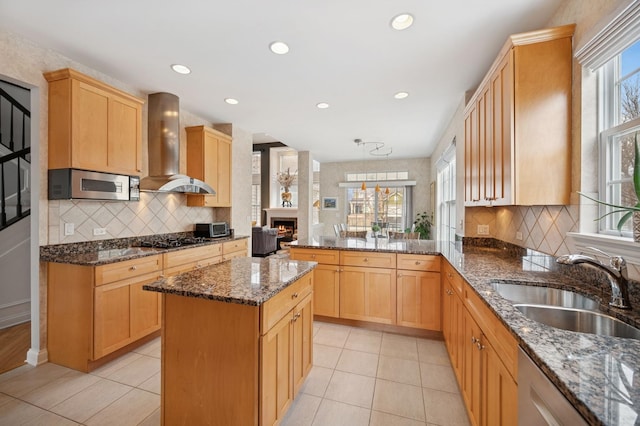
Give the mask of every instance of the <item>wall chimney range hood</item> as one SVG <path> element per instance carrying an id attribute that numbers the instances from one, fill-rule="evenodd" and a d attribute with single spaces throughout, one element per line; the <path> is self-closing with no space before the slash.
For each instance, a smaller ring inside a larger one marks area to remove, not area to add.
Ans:
<path id="1" fill-rule="evenodd" d="M 159 192 L 173 192 L 207 194 L 215 194 L 215 190 L 205 182 L 179 173 L 180 151 L 179 97 L 169 93 L 155 93 L 148 96 L 148 153 L 149 175 L 140 181 L 140 191 Z"/>

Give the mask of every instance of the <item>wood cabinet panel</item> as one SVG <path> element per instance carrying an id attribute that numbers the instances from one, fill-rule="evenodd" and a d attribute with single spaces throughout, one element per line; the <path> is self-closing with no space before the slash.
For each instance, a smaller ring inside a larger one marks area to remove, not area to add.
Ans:
<path id="1" fill-rule="evenodd" d="M 397 254 L 397 269 L 402 270 L 427 271 L 434 272 L 439 272 L 441 267 L 441 257 L 439 256 L 408 254 Z"/>
<path id="2" fill-rule="evenodd" d="M 131 278 L 153 272 L 159 272 L 162 268 L 162 259 L 161 255 L 156 255 L 152 256 L 148 256 L 136 259 L 108 264 L 95 267 L 95 285 L 97 286 L 112 282 Z"/>
<path id="3" fill-rule="evenodd" d="M 396 323 L 396 276 L 395 271 L 381 268 L 370 268 L 346 266 L 342 268 L 340 287 L 340 317 L 344 318 L 391 324 Z"/>
<path id="4" fill-rule="evenodd" d="M 313 291 L 313 275 L 310 273 L 305 275 L 298 280 L 264 303 L 261 308 L 261 330 L 263 333 L 270 329 L 284 316 L 289 312 L 302 300 Z"/>
<path id="5" fill-rule="evenodd" d="M 569 203 L 571 166 L 570 162 L 571 142 L 571 103 L 572 37 L 575 25 L 566 26 L 514 35 L 509 38 L 465 110 L 465 206 L 492 205 L 565 205 Z M 555 176 L 548 185 L 539 186 L 540 176 Z"/>
<path id="6" fill-rule="evenodd" d="M 441 283 L 440 274 L 436 272 L 428 272 L 399 270 L 397 281 L 397 324 L 404 326 L 414 327 L 437 331 L 441 331 Z"/>
<path id="7" fill-rule="evenodd" d="M 195 178 L 203 180 L 215 190 L 217 194 L 188 194 L 187 199 L 187 205 L 205 207 L 231 207 L 232 187 L 232 140 L 230 136 L 211 128 L 204 126 L 194 126 L 185 128 L 187 135 L 187 174 Z"/>
<path id="8" fill-rule="evenodd" d="M 71 69 L 63 69 L 43 74 L 49 83 L 49 153 L 48 164 L 50 169 L 74 168 L 130 175 L 141 175 L 141 144 L 142 100 Z"/>
<path id="9" fill-rule="evenodd" d="M 318 264 L 314 271 L 314 313 L 319 315 L 338 318 L 340 313 L 340 271 L 338 265 L 330 265 Z"/>
<path id="10" fill-rule="evenodd" d="M 95 288 L 94 303 L 94 333 L 93 358 L 97 359 L 126 345 L 131 341 L 131 332 L 130 325 L 131 305 L 129 283 L 125 281 L 106 285 Z"/>
<path id="11" fill-rule="evenodd" d="M 463 321 L 464 309 L 463 304 L 458 294 L 453 288 L 450 280 L 444 280 L 443 305 L 443 334 L 453 369 L 459 384 L 462 383 L 463 359 L 464 319 Z"/>
<path id="12" fill-rule="evenodd" d="M 483 409 L 482 420 L 482 425 L 514 425 L 518 423 L 518 393 L 517 384 L 501 361 L 496 351 L 491 344 L 485 343 L 483 351 L 483 374 L 482 381 L 483 385 L 482 394 L 482 405 Z"/>
<path id="13" fill-rule="evenodd" d="M 229 241 L 222 243 L 222 247 L 223 261 L 229 260 L 234 257 L 246 257 L 248 254 L 248 239 L 237 240 Z"/>
<path id="14" fill-rule="evenodd" d="M 319 264 L 334 265 L 338 265 L 340 262 L 340 250 L 329 250 L 313 249 L 290 247 L 290 257 L 295 260 L 314 261 L 318 262 Z"/>
<path id="15" fill-rule="evenodd" d="M 379 268 L 385 268 L 396 269 L 396 253 L 390 253 L 367 252 L 353 251 L 340 251 L 340 264 L 347 266 L 357 266 Z"/>
<path id="16" fill-rule="evenodd" d="M 156 281 L 160 276 L 154 276 L 150 278 L 130 285 L 130 303 L 131 307 L 130 314 L 130 322 L 131 338 L 135 340 L 161 329 L 161 294 L 143 290 L 143 285 Z"/>
<path id="17" fill-rule="evenodd" d="M 261 416 L 261 424 L 272 425 L 282 420 L 293 399 L 293 390 L 292 363 L 293 359 L 292 330 L 292 318 L 288 315 L 279 320 L 261 339 Z"/>
<path id="18" fill-rule="evenodd" d="M 482 369 L 482 354 L 478 345 L 482 345 L 482 331 L 469 313 L 466 310 L 463 315 L 463 324 L 464 336 L 462 341 L 463 359 L 463 379 L 461 388 L 464 401 L 466 405 L 468 414 L 472 425 L 481 425 L 481 406 L 482 400 L 481 391 Z"/>
<path id="19" fill-rule="evenodd" d="M 293 312 L 293 339 L 292 343 L 293 347 L 293 357 L 292 361 L 293 367 L 293 395 L 297 394 L 312 367 L 313 359 L 313 309 L 312 296 L 310 293 L 304 300 L 297 305 Z"/>

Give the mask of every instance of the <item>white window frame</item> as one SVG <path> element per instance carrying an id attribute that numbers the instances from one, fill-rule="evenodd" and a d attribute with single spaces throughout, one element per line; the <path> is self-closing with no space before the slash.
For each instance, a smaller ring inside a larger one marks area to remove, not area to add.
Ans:
<path id="1" fill-rule="evenodd" d="M 593 36 L 576 51 L 575 56 L 582 67 L 586 70 L 594 72 L 600 68 L 631 45 L 640 38 L 640 2 L 633 2 L 623 5 L 611 15 L 612 19 L 604 24 Z M 637 249 L 637 245 L 632 239 L 603 233 L 573 232 L 568 234 L 578 251 L 582 251 L 591 246 L 595 246 L 608 253 L 624 256 L 627 262 L 640 265 L 640 253 Z M 593 103 L 606 101 L 606 96 L 611 96 L 611 93 L 605 94 L 601 89 L 598 94 L 598 99 L 593 99 Z M 601 115 L 598 119 L 598 129 L 602 130 L 608 117 Z M 581 209 L 580 221 L 590 220 L 584 209 Z M 580 204 L 588 207 L 591 202 L 581 197 Z M 596 198 L 599 194 L 593 194 Z M 585 102 L 590 103 L 591 99 Z M 585 91 L 583 87 L 583 96 Z"/>
<path id="2" fill-rule="evenodd" d="M 455 241 L 456 223 L 456 148 L 455 137 L 451 144 L 442 155 L 436 164 L 437 171 L 436 180 L 436 216 L 435 220 L 436 226 L 436 237 L 438 241 L 447 242 L 451 243 Z M 445 182 L 449 185 L 445 188 Z M 444 179 L 445 175 L 449 179 Z"/>

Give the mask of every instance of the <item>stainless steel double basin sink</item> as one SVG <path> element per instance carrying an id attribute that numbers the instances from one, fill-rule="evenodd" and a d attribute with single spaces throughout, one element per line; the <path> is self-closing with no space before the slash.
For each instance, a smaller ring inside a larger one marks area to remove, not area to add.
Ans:
<path id="1" fill-rule="evenodd" d="M 491 282 L 492 287 L 499 295 L 513 303 L 515 308 L 522 312 L 526 317 L 543 324 L 562 329 L 571 331 L 618 337 L 629 338 L 640 340 L 640 329 L 634 327 L 599 311 L 599 303 L 593 299 L 575 292 L 548 287 L 501 282 Z"/>

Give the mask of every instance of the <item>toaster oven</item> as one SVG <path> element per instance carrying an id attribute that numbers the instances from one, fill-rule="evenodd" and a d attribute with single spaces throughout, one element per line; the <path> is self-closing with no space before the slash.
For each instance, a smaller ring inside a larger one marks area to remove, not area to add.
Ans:
<path id="1" fill-rule="evenodd" d="M 221 237 L 229 236 L 229 226 L 227 222 L 216 222 L 212 223 L 201 223 L 195 224 L 194 235 L 196 237 L 214 238 Z"/>

